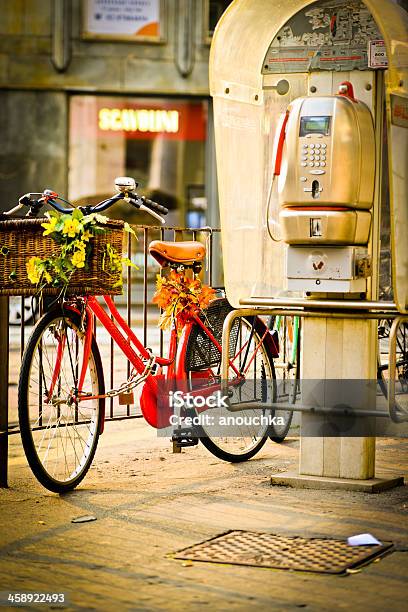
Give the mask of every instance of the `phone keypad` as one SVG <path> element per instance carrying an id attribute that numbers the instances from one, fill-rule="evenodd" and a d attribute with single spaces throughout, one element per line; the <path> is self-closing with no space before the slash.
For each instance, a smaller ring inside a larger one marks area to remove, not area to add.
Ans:
<path id="1" fill-rule="evenodd" d="M 326 167 L 327 157 L 327 143 L 312 143 L 306 144 L 306 143 L 302 145 L 301 156 L 301 166 L 304 167 L 308 166 L 311 167 Z"/>

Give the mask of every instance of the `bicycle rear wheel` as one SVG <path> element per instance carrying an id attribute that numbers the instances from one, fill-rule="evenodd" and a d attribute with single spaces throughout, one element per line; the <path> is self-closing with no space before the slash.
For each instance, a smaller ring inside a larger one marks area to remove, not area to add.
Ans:
<path id="1" fill-rule="evenodd" d="M 258 403 L 260 408 L 243 409 L 232 412 L 224 406 L 207 409 L 206 413 L 213 417 L 216 424 L 207 426 L 200 423 L 195 429 L 203 444 L 212 454 L 225 461 L 236 462 L 246 461 L 255 455 L 266 442 L 270 429 L 270 417 L 274 414 L 267 406 L 273 401 L 275 393 L 275 373 L 272 355 L 264 336 L 269 333 L 263 322 L 257 316 L 236 319 L 231 332 L 229 354 L 238 370 L 245 373 L 245 383 L 233 386 L 235 376 L 230 368 L 230 404 L 237 407 L 245 402 Z M 185 365 L 190 390 L 196 390 L 220 383 L 221 354 L 216 346 L 199 326 L 195 323 L 187 342 Z M 204 314 L 204 322 L 211 330 L 218 342 L 222 341 L 222 327 L 226 316 L 232 309 L 226 299 L 219 299 L 212 303 Z"/>
<path id="2" fill-rule="evenodd" d="M 42 485 L 53 492 L 61 493 L 75 488 L 85 476 L 92 462 L 99 438 L 100 424 L 104 409 L 104 399 L 78 401 L 76 397 L 83 360 L 85 334 L 81 330 L 80 317 L 74 313 L 53 309 L 41 318 L 34 329 L 24 352 L 19 382 L 19 417 L 22 440 L 27 459 L 34 474 Z M 93 338 L 82 392 L 91 396 L 104 394 L 103 370 L 98 348 Z"/>

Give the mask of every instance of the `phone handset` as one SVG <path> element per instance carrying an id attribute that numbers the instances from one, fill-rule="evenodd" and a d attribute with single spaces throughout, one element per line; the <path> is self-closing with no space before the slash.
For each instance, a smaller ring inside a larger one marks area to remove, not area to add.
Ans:
<path id="1" fill-rule="evenodd" d="M 270 203 L 274 185 L 275 177 L 280 175 L 282 161 L 283 155 L 283 148 L 286 136 L 286 128 L 288 121 L 290 113 L 289 109 L 287 109 L 281 125 L 280 130 L 279 136 L 276 147 L 276 152 L 275 156 L 274 169 L 270 186 L 268 195 L 267 204 L 267 210 L 266 214 L 267 226 L 268 233 L 271 239 L 275 242 L 281 242 L 282 239 L 275 237 L 270 226 L 269 217 Z"/>
<path id="2" fill-rule="evenodd" d="M 285 141 L 286 135 L 286 128 L 290 113 L 289 109 L 287 109 L 281 127 L 277 145 L 275 161 L 273 177 L 280 175 L 282 159 L 283 155 L 283 146 Z"/>

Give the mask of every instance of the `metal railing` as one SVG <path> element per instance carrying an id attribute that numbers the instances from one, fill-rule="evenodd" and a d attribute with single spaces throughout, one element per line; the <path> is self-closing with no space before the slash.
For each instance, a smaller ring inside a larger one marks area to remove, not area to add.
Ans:
<path id="1" fill-rule="evenodd" d="M 137 270 L 129 266 L 124 272 L 123 295 L 115 298 L 115 302 L 119 310 L 138 337 L 157 354 L 163 356 L 166 346 L 167 334 L 158 329 L 159 309 L 151 301 L 155 290 L 156 278 L 160 271 L 158 263 L 149 255 L 148 245 L 154 239 L 178 241 L 187 240 L 198 240 L 205 243 L 207 251 L 202 273 L 203 282 L 216 286 L 222 285 L 222 266 L 220 236 L 220 230 L 207 227 L 198 229 L 191 228 L 146 226 L 133 225 L 136 236 L 128 234 L 125 252 L 127 257 L 138 266 Z M 33 313 L 35 321 L 26 322 L 24 316 L 25 298 L 11 298 L 20 300 L 20 309 L 22 316 L 20 325 L 9 326 L 9 298 L 0 296 L 0 486 L 7 487 L 8 455 L 8 437 L 19 432 L 18 420 L 17 387 L 23 352 L 34 323 L 40 316 L 39 312 Z M 130 377 L 131 364 L 115 346 L 112 339 L 103 327 L 97 324 L 96 329 L 96 337 L 101 355 L 107 388 L 114 389 Z M 139 389 L 133 404 L 123 406 L 119 404 L 118 398 L 110 397 L 106 407 L 106 421 L 139 418 L 141 414 L 138 403 Z"/>
<path id="2" fill-rule="evenodd" d="M 395 304 L 388 302 L 356 302 L 337 300 L 311 300 L 290 298 L 286 299 L 250 298 L 241 301 L 243 308 L 234 310 L 227 315 L 223 323 L 222 346 L 229 346 L 231 332 L 236 319 L 243 316 L 292 316 L 302 318 L 349 319 L 377 320 L 386 319 L 393 320 L 389 338 L 388 359 L 387 410 L 362 411 L 353 410 L 353 415 L 366 417 L 371 416 L 388 418 L 395 423 L 403 423 L 408 422 L 408 408 L 398 407 L 396 400 L 397 359 L 397 333 L 400 326 L 408 321 L 408 316 L 399 313 Z M 274 409 L 280 409 L 293 412 L 324 413 L 334 414 L 333 408 L 317 408 L 300 404 L 292 404 L 277 402 L 268 405 Z M 223 350 L 221 364 L 221 373 L 223 393 L 228 394 L 228 353 Z M 344 408 L 338 414 L 348 415 L 348 408 Z M 254 405 L 247 403 L 247 409 L 253 409 Z"/>

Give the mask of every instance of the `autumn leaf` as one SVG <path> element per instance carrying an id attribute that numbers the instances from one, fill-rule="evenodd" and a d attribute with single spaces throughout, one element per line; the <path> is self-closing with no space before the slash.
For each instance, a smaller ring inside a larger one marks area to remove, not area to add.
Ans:
<path id="1" fill-rule="evenodd" d="M 185 323 L 197 312 L 206 308 L 215 297 L 215 290 L 207 285 L 203 285 L 199 279 L 195 278 L 191 279 L 184 274 L 172 270 L 168 276 L 157 276 L 156 291 L 153 297 L 153 303 L 157 304 L 163 311 L 159 321 L 159 327 L 164 330 L 169 329 L 174 322 L 178 331 L 180 332 Z"/>

